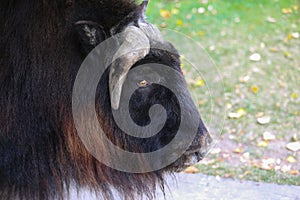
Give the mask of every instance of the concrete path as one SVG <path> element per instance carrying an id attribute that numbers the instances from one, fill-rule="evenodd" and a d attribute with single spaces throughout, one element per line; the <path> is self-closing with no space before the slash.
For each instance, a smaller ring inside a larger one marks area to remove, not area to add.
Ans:
<path id="1" fill-rule="evenodd" d="M 199 174 L 177 174 L 177 181 L 169 179 L 170 190 L 173 193 L 167 192 L 166 199 L 169 200 L 300 200 L 300 187 L 283 185 L 260 183 L 249 181 L 241 181 L 229 179 L 217 179 L 216 177 Z M 160 200 L 164 200 L 164 198 L 160 196 L 158 199 Z"/>
<path id="2" fill-rule="evenodd" d="M 177 174 L 176 179 L 169 177 L 167 180 L 169 187 L 166 192 L 165 198 L 160 191 L 157 196 L 157 200 L 300 200 L 300 186 L 292 186 L 260 183 L 249 181 L 241 181 L 229 179 L 219 179 L 215 177 L 211 176 L 207 176 L 202 174 Z M 87 192 L 83 192 L 78 196 L 73 192 L 70 198 L 72 200 L 95 200 L 97 199 L 94 195 Z"/>

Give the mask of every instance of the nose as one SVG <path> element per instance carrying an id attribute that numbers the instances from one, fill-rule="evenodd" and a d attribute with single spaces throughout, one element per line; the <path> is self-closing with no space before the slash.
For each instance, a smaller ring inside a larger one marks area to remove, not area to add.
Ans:
<path id="1" fill-rule="evenodd" d="M 212 138 L 207 130 L 205 130 L 205 132 L 198 133 L 192 143 L 188 149 L 185 154 L 189 154 L 198 153 L 200 154 L 202 158 L 206 155 L 209 149 L 211 144 L 212 144 L 213 139 Z"/>
<path id="2" fill-rule="evenodd" d="M 210 132 L 206 132 L 204 135 L 204 141 L 201 146 L 200 151 L 200 152 L 203 156 L 206 155 L 209 149 L 211 144 L 212 144 L 213 140 L 209 133 Z"/>

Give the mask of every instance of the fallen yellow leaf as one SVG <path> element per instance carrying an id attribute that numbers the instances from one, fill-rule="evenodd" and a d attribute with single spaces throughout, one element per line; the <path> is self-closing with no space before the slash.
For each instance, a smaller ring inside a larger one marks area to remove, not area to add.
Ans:
<path id="1" fill-rule="evenodd" d="M 194 85 L 197 87 L 200 87 L 205 85 L 205 83 L 203 79 L 198 79 L 195 83 Z"/>
<path id="2" fill-rule="evenodd" d="M 226 103 L 226 107 L 227 109 L 231 109 L 232 107 L 233 106 L 229 103 Z"/>
<path id="3" fill-rule="evenodd" d="M 241 115 L 243 116 L 246 115 L 246 112 L 244 108 L 239 108 L 237 112 Z"/>
<path id="4" fill-rule="evenodd" d="M 288 156 L 286 159 L 287 162 L 291 163 L 295 163 L 296 161 L 296 159 L 292 156 Z"/>
<path id="5" fill-rule="evenodd" d="M 182 20 L 177 20 L 176 23 L 178 26 L 182 26 L 183 24 Z"/>
<path id="6" fill-rule="evenodd" d="M 205 34 L 205 32 L 203 31 L 199 31 L 198 34 L 200 37 L 204 36 Z"/>
<path id="7" fill-rule="evenodd" d="M 182 53 L 180 56 L 181 68 L 183 68 L 185 66 L 184 61 L 185 61 L 185 57 Z"/>
<path id="8" fill-rule="evenodd" d="M 172 14 L 177 15 L 179 12 L 180 11 L 176 8 L 173 8 L 171 11 Z"/>
<path id="9" fill-rule="evenodd" d="M 290 8 L 282 8 L 282 10 L 281 10 L 283 14 L 288 14 L 292 13 L 292 9 Z"/>
<path id="10" fill-rule="evenodd" d="M 258 93 L 259 89 L 259 87 L 255 85 L 253 87 L 252 85 L 250 89 L 254 94 Z"/>
<path id="11" fill-rule="evenodd" d="M 261 141 L 259 142 L 258 142 L 257 146 L 260 147 L 267 147 L 268 145 L 268 141 Z"/>
<path id="12" fill-rule="evenodd" d="M 162 9 L 160 11 L 160 16 L 164 18 L 168 18 L 172 15 L 171 14 L 168 10 Z"/>
<path id="13" fill-rule="evenodd" d="M 272 46 L 269 50 L 272 52 L 278 52 L 279 50 L 277 48 L 273 47 Z"/>
<path id="14" fill-rule="evenodd" d="M 241 108 L 236 111 L 238 112 L 232 112 L 228 113 L 228 117 L 233 119 L 237 119 L 242 117 L 246 115 L 246 112 L 244 108 Z"/>
<path id="15" fill-rule="evenodd" d="M 243 149 L 241 148 L 237 148 L 232 151 L 235 153 L 242 153 L 243 151 Z"/>
<path id="16" fill-rule="evenodd" d="M 193 174 L 199 172 L 199 169 L 194 166 L 191 166 L 187 168 L 183 171 L 186 173 Z"/>
<path id="17" fill-rule="evenodd" d="M 285 50 L 284 55 L 286 58 L 290 58 L 291 57 L 291 53 L 287 51 L 286 52 Z"/>
<path id="18" fill-rule="evenodd" d="M 289 35 L 288 33 L 287 39 L 289 40 L 293 39 L 293 35 L 290 33 Z"/>
<path id="19" fill-rule="evenodd" d="M 292 93 L 291 96 L 291 98 L 296 99 L 298 98 L 298 94 L 296 93 Z"/>
<path id="20" fill-rule="evenodd" d="M 291 170 L 290 172 L 289 170 L 289 174 L 294 175 L 299 175 L 299 171 L 297 170 Z"/>

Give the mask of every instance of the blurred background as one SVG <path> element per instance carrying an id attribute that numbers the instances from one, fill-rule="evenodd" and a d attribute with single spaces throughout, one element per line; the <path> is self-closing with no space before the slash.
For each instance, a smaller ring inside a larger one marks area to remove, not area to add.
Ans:
<path id="1" fill-rule="evenodd" d="M 163 0 L 150 0 L 149 7 L 147 13 L 148 21 L 157 25 L 161 30 L 168 29 L 174 30 L 184 34 L 199 43 L 205 51 L 200 52 L 193 50 L 181 52 L 182 68 L 190 87 L 191 92 L 197 97 L 197 104 L 203 119 L 207 122 L 211 120 L 211 116 L 218 116 L 208 123 L 209 128 L 217 137 L 217 143 L 206 158 L 198 164 L 187 169 L 184 173 L 203 173 L 220 177 L 251 180 L 283 184 L 300 185 L 300 28 L 300 0 L 233 0 L 229 1 L 213 0 Z M 185 59 L 186 54 L 193 54 L 200 57 L 204 54 L 210 56 L 216 66 L 217 74 L 216 84 L 209 83 L 204 71 L 201 76 L 193 71 L 193 69 Z M 221 131 L 213 129 L 215 124 L 221 125 Z M 213 87 L 222 83 L 222 87 Z M 216 91 L 212 96 L 211 91 Z"/>

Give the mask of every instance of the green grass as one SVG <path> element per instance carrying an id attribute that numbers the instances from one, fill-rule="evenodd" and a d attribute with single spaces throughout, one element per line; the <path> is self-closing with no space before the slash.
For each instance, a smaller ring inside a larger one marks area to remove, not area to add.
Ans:
<path id="1" fill-rule="evenodd" d="M 245 179 L 260 182 L 293 185 L 300 186 L 300 176 L 295 176 L 282 173 L 274 171 L 275 170 L 263 170 L 256 167 L 251 166 L 237 167 L 233 167 L 227 164 L 218 164 L 216 165 L 197 165 L 197 167 L 201 173 L 205 173 L 205 174 L 229 178 L 236 179 Z"/>
<path id="2" fill-rule="evenodd" d="M 212 0 L 205 1 L 201 0 L 186 1 L 182 0 L 173 1 L 165 0 L 161 1 L 151 0 L 147 12 L 148 20 L 162 29 L 166 28 L 175 30 L 188 36 L 200 43 L 215 63 L 217 68 L 223 79 L 211 82 L 214 78 L 205 71 L 202 76 L 208 80 L 204 86 L 194 87 L 191 80 L 195 80 L 199 75 L 186 63 L 184 68 L 188 82 L 191 86 L 191 91 L 199 102 L 199 107 L 202 117 L 209 127 L 213 135 L 221 141 L 217 146 L 222 149 L 219 154 L 213 156 L 215 160 L 222 159 L 224 171 L 232 169 L 233 177 L 238 178 L 240 174 L 250 171 L 250 175 L 241 177 L 245 179 L 251 179 L 256 176 L 255 180 L 260 181 L 294 184 L 299 183 L 299 175 L 291 175 L 279 173 L 271 170 L 258 170 L 250 164 L 254 162 L 259 162 L 263 159 L 269 158 L 280 159 L 279 168 L 289 164 L 292 170 L 300 170 L 300 152 L 290 152 L 284 147 L 294 137 L 300 139 L 300 38 L 291 38 L 291 33 L 300 33 L 300 0 L 294 0 L 234 0 L 230 1 Z M 262 135 L 267 130 L 276 136 L 276 141 L 270 141 L 267 147 L 258 147 L 257 143 L 262 140 Z M 239 108 L 243 108 L 247 114 L 239 119 L 229 119 L 223 112 L 236 112 Z M 271 117 L 271 122 L 263 126 L 256 123 L 256 115 L 262 112 Z M 235 160 L 246 152 L 250 153 L 250 161 L 247 167 Z M 259 62 L 250 61 L 248 57 L 254 53 L 258 53 L 262 56 Z M 236 147 L 241 147 L 243 151 L 240 156 L 232 153 Z M 166 18 L 160 15 L 161 9 L 170 12 L 170 17 Z M 286 162 L 287 156 L 293 156 L 296 160 L 295 164 Z M 251 86 L 257 86 L 259 90 L 256 94 L 251 91 Z M 202 171 L 206 173 L 217 175 L 214 169 Z M 223 159 L 224 152 L 234 158 Z M 198 53 L 192 50 L 183 53 L 192 55 Z M 245 83 L 240 79 L 246 76 L 250 77 Z M 205 12 L 201 14 L 197 9 L 204 8 Z M 276 23 L 270 23 L 270 18 L 276 19 Z M 222 134 L 217 130 L 222 124 Z M 283 14 L 289 8 L 291 13 Z M 176 38 L 180 44 L 181 37 Z M 215 92 L 211 97 L 211 90 Z M 204 169 L 211 166 L 203 166 Z M 210 116 L 214 116 L 213 121 Z"/>

